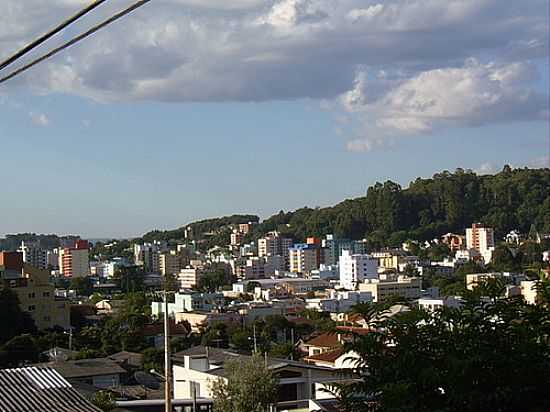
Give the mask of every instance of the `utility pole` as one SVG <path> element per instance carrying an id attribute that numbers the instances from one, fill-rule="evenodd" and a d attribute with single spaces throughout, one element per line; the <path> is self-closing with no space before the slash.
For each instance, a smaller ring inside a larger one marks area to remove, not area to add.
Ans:
<path id="1" fill-rule="evenodd" d="M 173 412 L 172 405 L 171 370 L 170 347 L 169 315 L 168 314 L 168 295 L 165 287 L 164 292 L 164 326 L 165 338 L 164 342 L 165 356 L 165 412 Z"/>

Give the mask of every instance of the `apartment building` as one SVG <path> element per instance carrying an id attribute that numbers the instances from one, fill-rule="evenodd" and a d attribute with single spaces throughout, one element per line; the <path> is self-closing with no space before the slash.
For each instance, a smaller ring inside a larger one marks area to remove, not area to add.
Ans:
<path id="1" fill-rule="evenodd" d="M 345 249 L 339 259 L 340 285 L 346 289 L 351 290 L 355 290 L 358 284 L 362 282 L 366 279 L 378 279 L 378 260 L 367 254 L 352 254 Z"/>
<path id="2" fill-rule="evenodd" d="M 479 223 L 476 223 L 472 225 L 472 227 L 466 229 L 466 247 L 469 249 L 473 249 L 479 252 L 483 257 L 486 264 L 490 261 L 492 252 L 495 246 L 494 239 L 494 233 L 493 229 L 485 226 Z"/>
<path id="3" fill-rule="evenodd" d="M 173 250 L 172 251 L 161 253 L 159 255 L 159 269 L 160 273 L 164 276 L 169 275 L 173 275 L 177 274 L 188 264 L 189 260 L 183 253 L 179 253 Z"/>
<path id="4" fill-rule="evenodd" d="M 146 273 L 160 273 L 160 259 L 161 245 L 157 242 L 153 243 L 135 244 L 134 247 L 134 262 L 137 266 L 141 266 Z"/>
<path id="5" fill-rule="evenodd" d="M 39 269 L 48 269 L 48 250 L 41 248 L 38 242 L 28 242 L 22 241 L 18 251 L 23 254 L 23 261 L 28 264 Z"/>
<path id="6" fill-rule="evenodd" d="M 204 274 L 204 270 L 200 267 L 196 267 L 188 266 L 187 268 L 181 269 L 177 275 L 177 281 L 179 285 L 180 289 L 193 289 L 198 287 L 202 278 Z"/>
<path id="7" fill-rule="evenodd" d="M 392 296 L 398 296 L 407 299 L 417 299 L 421 297 L 421 278 L 413 277 L 398 276 L 397 279 L 392 280 L 370 279 L 365 280 L 365 282 L 359 284 L 359 290 L 369 292 L 372 294 L 374 302 L 383 302 Z"/>
<path id="8" fill-rule="evenodd" d="M 285 260 L 288 260 L 289 252 L 289 248 L 293 245 L 292 239 L 282 237 L 278 232 L 270 232 L 267 236 L 258 240 L 258 257 L 269 256 L 281 256 L 285 257 Z"/>
<path id="9" fill-rule="evenodd" d="M 66 277 L 85 277 L 90 274 L 89 259 L 89 243 L 85 240 L 77 240 L 72 247 L 68 247 L 60 249 L 59 258 L 59 268 L 61 273 Z"/>
<path id="10" fill-rule="evenodd" d="M 0 266 L 4 275 L 0 281 L 0 288 L 10 289 L 17 294 L 20 304 L 21 310 L 28 313 L 34 321 L 36 326 L 39 330 L 50 329 L 57 326 L 67 330 L 70 326 L 70 306 L 68 301 L 55 296 L 55 287 L 49 283 L 49 275 L 48 271 L 35 268 L 23 262 L 21 253 L 13 252 L 10 253 L 0 252 Z"/>
<path id="11" fill-rule="evenodd" d="M 289 249 L 289 257 L 290 271 L 294 273 L 308 273 L 320 267 L 321 261 L 321 246 L 317 243 L 311 242 L 304 244 L 297 244 Z"/>

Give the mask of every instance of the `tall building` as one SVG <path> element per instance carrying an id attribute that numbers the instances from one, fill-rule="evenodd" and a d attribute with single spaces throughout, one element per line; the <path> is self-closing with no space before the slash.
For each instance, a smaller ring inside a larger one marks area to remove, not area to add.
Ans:
<path id="1" fill-rule="evenodd" d="M 175 251 L 172 251 L 159 254 L 159 271 L 163 276 L 176 274 L 189 263 L 189 259 L 187 257 L 184 253 L 178 253 Z"/>
<path id="2" fill-rule="evenodd" d="M 69 304 L 66 300 L 55 297 L 55 287 L 49 283 L 49 275 L 48 271 L 39 269 L 23 263 L 22 253 L 14 252 L 10 253 L 0 252 L 0 268 L 3 268 L 4 275 L 0 281 L 0 289 L 5 288 L 9 289 L 16 293 L 20 304 L 21 310 L 28 313 L 33 319 L 38 330 L 50 329 L 57 326 L 67 329 L 70 327 L 70 308 Z M 9 272 L 9 276 L 5 274 Z"/>
<path id="3" fill-rule="evenodd" d="M 308 244 L 297 244 L 289 249 L 289 257 L 290 271 L 296 273 L 308 273 L 320 267 L 321 261 L 321 249 L 318 243 L 311 242 Z"/>
<path id="4" fill-rule="evenodd" d="M 177 276 L 177 281 L 179 285 L 180 289 L 193 289 L 198 287 L 202 278 L 204 274 L 204 270 L 200 268 L 188 266 L 187 268 L 181 269 Z"/>
<path id="5" fill-rule="evenodd" d="M 90 274 L 89 259 L 89 243 L 85 240 L 77 240 L 72 247 L 68 247 L 60 249 L 59 258 L 59 268 L 61 273 L 66 277 L 85 277 Z"/>
<path id="6" fill-rule="evenodd" d="M 472 225 L 472 227 L 466 229 L 466 243 L 468 249 L 474 249 L 481 253 L 482 255 L 486 252 L 491 248 L 494 248 L 494 233 L 492 228 L 485 227 L 481 224 L 477 223 Z"/>
<path id="7" fill-rule="evenodd" d="M 472 228 L 466 228 L 466 243 L 468 249 L 473 249 L 479 252 L 483 258 L 483 259 L 486 264 L 490 262 L 494 248 L 494 233 L 492 228 L 485 227 L 481 224 L 477 223 L 472 225 Z"/>
<path id="8" fill-rule="evenodd" d="M 355 290 L 359 283 L 363 282 L 366 279 L 378 279 L 378 259 L 366 254 L 353 254 L 346 250 L 344 250 L 339 259 L 340 285 L 345 288 L 351 290 Z"/>
<path id="9" fill-rule="evenodd" d="M 41 269 L 46 269 L 48 266 L 48 250 L 41 248 L 38 242 L 28 242 L 22 241 L 18 251 L 22 253 L 24 262 L 36 268 Z"/>
<path id="10" fill-rule="evenodd" d="M 289 248 L 293 245 L 292 239 L 282 237 L 278 232 L 270 232 L 267 236 L 258 240 L 258 257 L 271 256 L 283 256 L 288 263 L 289 255 Z"/>
<path id="11" fill-rule="evenodd" d="M 230 238 L 230 242 L 231 246 L 238 246 L 242 244 L 244 237 L 244 233 L 237 230 L 235 230 L 231 233 Z"/>
<path id="12" fill-rule="evenodd" d="M 161 244 L 154 242 L 156 243 L 134 244 L 134 262 L 137 266 L 141 266 L 146 273 L 160 273 L 160 258 Z"/>
<path id="13" fill-rule="evenodd" d="M 350 251 L 353 254 L 363 254 L 367 253 L 367 244 L 366 240 L 360 240 L 338 239 L 332 234 L 328 234 L 322 241 L 322 246 L 324 249 L 324 258 L 323 260 L 326 265 L 337 265 L 340 256 L 344 250 Z"/>

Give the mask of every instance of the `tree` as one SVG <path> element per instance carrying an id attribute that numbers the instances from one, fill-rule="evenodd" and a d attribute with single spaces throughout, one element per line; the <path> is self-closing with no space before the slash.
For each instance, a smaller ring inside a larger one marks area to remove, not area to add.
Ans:
<path id="1" fill-rule="evenodd" d="M 229 360 L 225 362 L 224 367 L 226 373 L 224 378 L 220 378 L 212 384 L 212 394 L 214 401 L 214 412 L 268 412 L 270 405 L 276 402 L 278 385 L 276 377 L 272 373 L 266 366 L 264 361 L 261 356 L 256 355 L 246 360 Z"/>
<path id="2" fill-rule="evenodd" d="M 142 353 L 142 369 L 147 372 L 153 369 L 158 372 L 164 372 L 164 351 L 154 348 L 146 348 Z"/>
<path id="3" fill-rule="evenodd" d="M 76 291 L 79 296 L 90 296 L 93 292 L 93 288 L 92 283 L 90 278 L 86 277 L 78 278 L 80 277 L 72 278 L 70 283 L 69 288 Z"/>
<path id="4" fill-rule="evenodd" d="M 37 330 L 31 317 L 28 313 L 21 310 L 18 297 L 16 293 L 9 289 L 5 288 L 0 290 L 0 345 L 18 335 L 25 333 L 33 333 Z"/>
<path id="5" fill-rule="evenodd" d="M 100 409 L 105 412 L 110 412 L 116 408 L 116 404 L 114 395 L 108 391 L 99 391 L 94 394 L 91 401 L 94 405 Z"/>
<path id="6" fill-rule="evenodd" d="M 35 340 L 31 335 L 26 334 L 14 337 L 3 346 L 2 349 L 6 357 L 6 364 L 2 365 L 5 367 L 18 367 L 26 363 L 34 363 L 38 362 L 40 352 Z"/>
<path id="7" fill-rule="evenodd" d="M 341 401 L 341 409 L 346 412 L 412 412 L 489 411 L 510 412 L 519 410 L 536 412 L 550 410 L 550 399 L 547 395 L 547 389 L 550 384 L 550 350 L 548 337 L 550 333 L 550 311 L 542 305 L 528 305 L 521 299 L 496 299 L 489 303 L 479 300 L 479 292 L 468 295 L 464 306 L 459 309 L 444 308 L 432 313 L 413 308 L 410 312 L 380 321 L 370 321 L 374 328 L 368 335 L 358 335 L 345 345 L 345 349 L 357 353 L 359 358 L 355 365 L 354 372 L 358 379 L 349 384 L 335 385 L 333 389 Z"/>

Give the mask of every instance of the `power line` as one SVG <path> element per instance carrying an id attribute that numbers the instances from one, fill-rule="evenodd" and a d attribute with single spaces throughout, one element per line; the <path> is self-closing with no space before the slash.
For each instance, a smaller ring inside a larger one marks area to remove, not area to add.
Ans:
<path id="1" fill-rule="evenodd" d="M 85 32 L 47 53 L 7 75 L 6 77 L 0 78 L 0 85 L 47 59 L 53 56 L 88 37 L 108 25 L 123 17 L 151 1 L 152 0 L 140 0 L 129 7 L 107 19 Z"/>
<path id="2" fill-rule="evenodd" d="M 23 48 L 7 59 L 0 64 L 0 71 L 17 60 L 61 31 L 65 28 L 104 3 L 104 2 L 108 0 L 96 0 L 91 4 L 69 18 L 28 45 Z"/>

